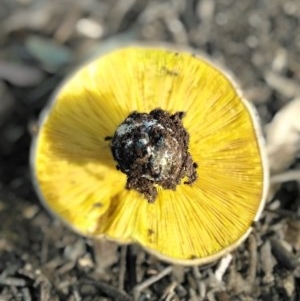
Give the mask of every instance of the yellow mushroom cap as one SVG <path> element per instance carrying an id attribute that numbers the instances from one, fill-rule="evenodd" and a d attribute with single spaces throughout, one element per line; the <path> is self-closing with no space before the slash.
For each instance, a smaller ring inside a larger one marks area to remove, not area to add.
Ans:
<path id="1" fill-rule="evenodd" d="M 200 264 L 213 261 L 234 248 L 250 234 L 252 222 L 257 220 L 263 207 L 268 185 L 268 172 L 261 134 L 255 111 L 242 97 L 237 89 L 225 73 L 206 60 L 186 53 L 154 48 L 128 47 L 105 55 L 84 66 L 63 84 L 56 94 L 48 110 L 43 116 L 39 133 L 33 145 L 31 158 L 35 184 L 41 198 L 49 209 L 80 234 L 96 237 L 104 237 L 122 243 L 138 243 L 164 260 L 182 264 Z M 112 137 L 121 123 L 134 111 L 147 113 L 158 108 L 170 113 L 185 112 L 182 122 L 189 135 L 189 152 L 198 166 L 197 171 L 198 177 L 194 183 L 187 185 L 183 181 L 173 190 L 157 186 L 158 196 L 154 203 L 148 203 L 140 192 L 126 189 L 126 175 L 117 169 L 107 137 Z"/>

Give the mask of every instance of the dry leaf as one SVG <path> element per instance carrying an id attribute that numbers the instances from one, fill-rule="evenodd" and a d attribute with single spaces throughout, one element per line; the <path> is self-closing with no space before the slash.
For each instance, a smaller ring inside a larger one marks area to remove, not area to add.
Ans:
<path id="1" fill-rule="evenodd" d="M 292 164 L 296 157 L 300 149 L 300 98 L 297 98 L 288 104 L 279 111 L 275 116 L 270 124 L 266 127 L 267 136 L 266 140 L 267 144 L 267 150 L 268 154 L 271 173 L 275 174 L 285 170 Z"/>

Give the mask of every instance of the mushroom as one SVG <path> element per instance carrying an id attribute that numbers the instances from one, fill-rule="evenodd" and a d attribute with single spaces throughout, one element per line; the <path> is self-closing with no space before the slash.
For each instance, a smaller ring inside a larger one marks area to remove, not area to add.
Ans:
<path id="1" fill-rule="evenodd" d="M 82 235 L 115 241 L 122 244 L 137 243 L 163 260 L 182 265 L 204 264 L 215 260 L 237 247 L 251 232 L 253 222 L 258 219 L 264 205 L 268 186 L 268 170 L 261 132 L 256 111 L 242 96 L 231 79 L 223 71 L 207 60 L 184 51 L 176 51 L 151 47 L 132 46 L 113 51 L 85 65 L 76 72 L 59 88 L 50 105 L 42 115 L 39 132 L 33 144 L 31 158 L 35 186 L 40 197 L 50 210 L 72 228 Z"/>

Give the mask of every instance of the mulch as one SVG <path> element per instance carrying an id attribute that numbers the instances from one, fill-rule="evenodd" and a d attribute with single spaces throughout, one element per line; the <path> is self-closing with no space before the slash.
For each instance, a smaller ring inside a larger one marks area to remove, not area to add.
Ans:
<path id="1" fill-rule="evenodd" d="M 90 0 L 86 1 L 60 0 L 1 0 L 0 15 L 0 255 L 0 300 L 44 301 L 141 300 L 190 300 L 228 301 L 233 300 L 249 301 L 260 300 L 281 301 L 300 300 L 300 228 L 299 183 L 288 182 L 278 188 L 277 193 L 267 205 L 250 238 L 232 253 L 232 258 L 220 282 L 219 276 L 223 269 L 219 262 L 203 267 L 183 267 L 169 265 L 146 253 L 139 246 L 119 246 L 80 237 L 64 226 L 41 206 L 32 186 L 28 161 L 31 139 L 35 133 L 37 117 L 52 93 L 66 75 L 82 62 L 106 51 L 137 41 L 157 42 L 161 41 L 190 46 L 205 53 L 228 68 L 237 78 L 247 98 L 255 104 L 258 109 L 263 125 L 269 122 L 277 111 L 294 98 L 300 95 L 300 4 L 292 0 L 239 1 L 227 0 L 127 0 Z M 300 166 L 296 159 L 293 167 Z"/>

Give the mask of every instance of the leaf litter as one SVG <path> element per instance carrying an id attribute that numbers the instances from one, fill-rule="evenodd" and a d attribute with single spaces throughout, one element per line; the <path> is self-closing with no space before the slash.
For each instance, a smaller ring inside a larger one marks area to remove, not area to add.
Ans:
<path id="1" fill-rule="evenodd" d="M 42 300 L 84 300 L 220 300 L 300 300 L 300 255 L 299 150 L 299 110 L 296 104 L 300 96 L 297 84 L 300 80 L 299 42 L 295 37 L 300 35 L 300 5 L 295 1 L 268 0 L 262 5 L 252 1 L 160 0 L 125 1 L 121 0 L 57 1 L 38 0 L 18 1 L 2 0 L 0 12 L 0 97 L 0 135 L 1 139 L 0 162 L 0 300 Z M 206 53 L 226 66 L 238 79 L 248 99 L 257 106 L 265 132 L 274 187 L 262 216 L 248 240 L 232 253 L 232 259 L 223 265 L 218 263 L 208 266 L 191 268 L 170 266 L 147 254 L 137 246 L 106 246 L 107 262 L 99 254 L 99 248 L 95 248 L 93 241 L 78 236 L 52 217 L 41 206 L 32 188 L 28 163 L 28 153 L 31 140 L 30 130 L 51 94 L 67 74 L 82 62 L 99 53 L 127 44 L 135 40 L 151 42 L 164 41 L 193 47 Z"/>

